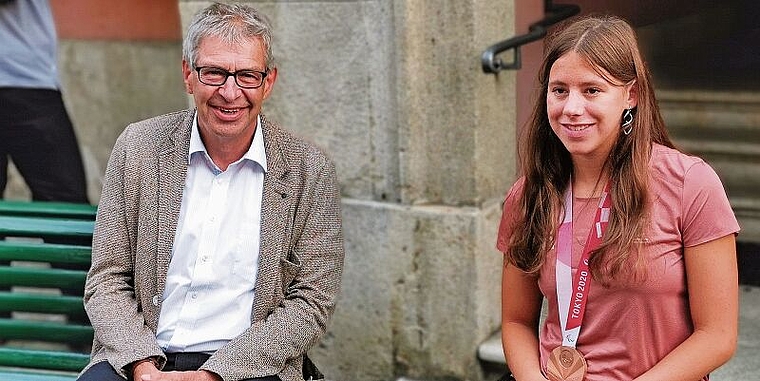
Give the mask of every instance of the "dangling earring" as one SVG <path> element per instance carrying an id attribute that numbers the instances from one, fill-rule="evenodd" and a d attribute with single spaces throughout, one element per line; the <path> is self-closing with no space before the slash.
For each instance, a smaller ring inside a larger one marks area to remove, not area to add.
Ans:
<path id="1" fill-rule="evenodd" d="M 632 132 L 633 126 L 634 113 L 633 113 L 632 109 L 625 109 L 622 116 L 623 123 L 622 121 L 621 127 L 623 130 L 624 135 L 628 135 Z"/>

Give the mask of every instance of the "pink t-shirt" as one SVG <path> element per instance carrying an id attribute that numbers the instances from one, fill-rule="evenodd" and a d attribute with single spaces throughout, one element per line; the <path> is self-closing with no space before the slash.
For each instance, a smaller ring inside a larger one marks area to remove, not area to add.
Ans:
<path id="1" fill-rule="evenodd" d="M 654 145 L 650 165 L 651 224 L 645 238 L 648 274 L 645 282 L 633 285 L 606 288 L 597 283 L 592 283 L 577 348 L 586 358 L 588 365 L 587 381 L 630 380 L 647 371 L 687 338 L 693 331 L 687 295 L 683 248 L 698 245 L 739 231 L 739 227 L 719 178 L 710 166 L 700 159 L 660 145 Z M 548 301 L 548 313 L 540 338 L 541 365 L 545 368 L 550 351 L 562 343 L 555 282 L 556 252 L 550 250 L 538 281 L 541 291 Z M 573 276 L 597 208 L 597 199 L 576 199 L 574 201 Z M 500 251 L 506 251 L 512 228 L 511 210 L 515 210 L 524 182 L 521 178 L 511 189 L 506 199 L 497 244 Z"/>

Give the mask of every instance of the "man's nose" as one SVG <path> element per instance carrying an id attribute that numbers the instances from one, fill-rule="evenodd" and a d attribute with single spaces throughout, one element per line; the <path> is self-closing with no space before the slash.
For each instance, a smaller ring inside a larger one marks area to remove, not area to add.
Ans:
<path id="1" fill-rule="evenodd" d="M 223 85 L 220 85 L 219 92 L 224 98 L 229 100 L 237 98 L 241 92 L 240 88 L 235 81 L 234 76 L 229 76 Z"/>

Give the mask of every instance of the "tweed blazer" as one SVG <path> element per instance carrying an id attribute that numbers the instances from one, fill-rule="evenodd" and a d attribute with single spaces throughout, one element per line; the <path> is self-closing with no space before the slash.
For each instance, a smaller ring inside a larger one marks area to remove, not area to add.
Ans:
<path id="1" fill-rule="evenodd" d="M 320 150 L 280 128 L 262 116 L 261 123 L 268 167 L 264 180 L 261 219 L 261 239 L 256 294 L 251 313 L 251 326 L 243 333 L 219 349 L 202 367 L 219 375 L 226 381 L 277 375 L 284 381 L 300 381 L 304 354 L 324 333 L 339 291 L 344 255 L 339 189 L 333 164 Z M 92 265 L 86 281 L 84 303 L 95 332 L 90 365 L 107 360 L 125 378 L 127 365 L 137 360 L 155 355 L 165 362 L 165 356 L 156 341 L 156 332 L 187 171 L 190 134 L 195 110 L 191 109 L 153 118 L 129 125 L 118 138 L 108 163 L 94 231 Z"/>

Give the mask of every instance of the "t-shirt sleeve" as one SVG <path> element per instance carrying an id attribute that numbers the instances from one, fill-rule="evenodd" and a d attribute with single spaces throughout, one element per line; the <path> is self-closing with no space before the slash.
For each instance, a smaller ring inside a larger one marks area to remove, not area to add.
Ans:
<path id="1" fill-rule="evenodd" d="M 524 183 L 524 178 L 521 178 L 512 186 L 507 194 L 503 204 L 503 209 L 497 237 L 496 247 L 500 252 L 504 253 L 507 251 L 519 208 L 519 197 L 521 196 Z"/>
<path id="2" fill-rule="evenodd" d="M 685 174 L 684 179 L 682 202 L 683 211 L 682 232 L 684 247 L 692 247 L 731 234 L 736 234 L 740 229 L 723 186 L 716 172 L 706 163 L 700 160 L 691 166 Z"/>

